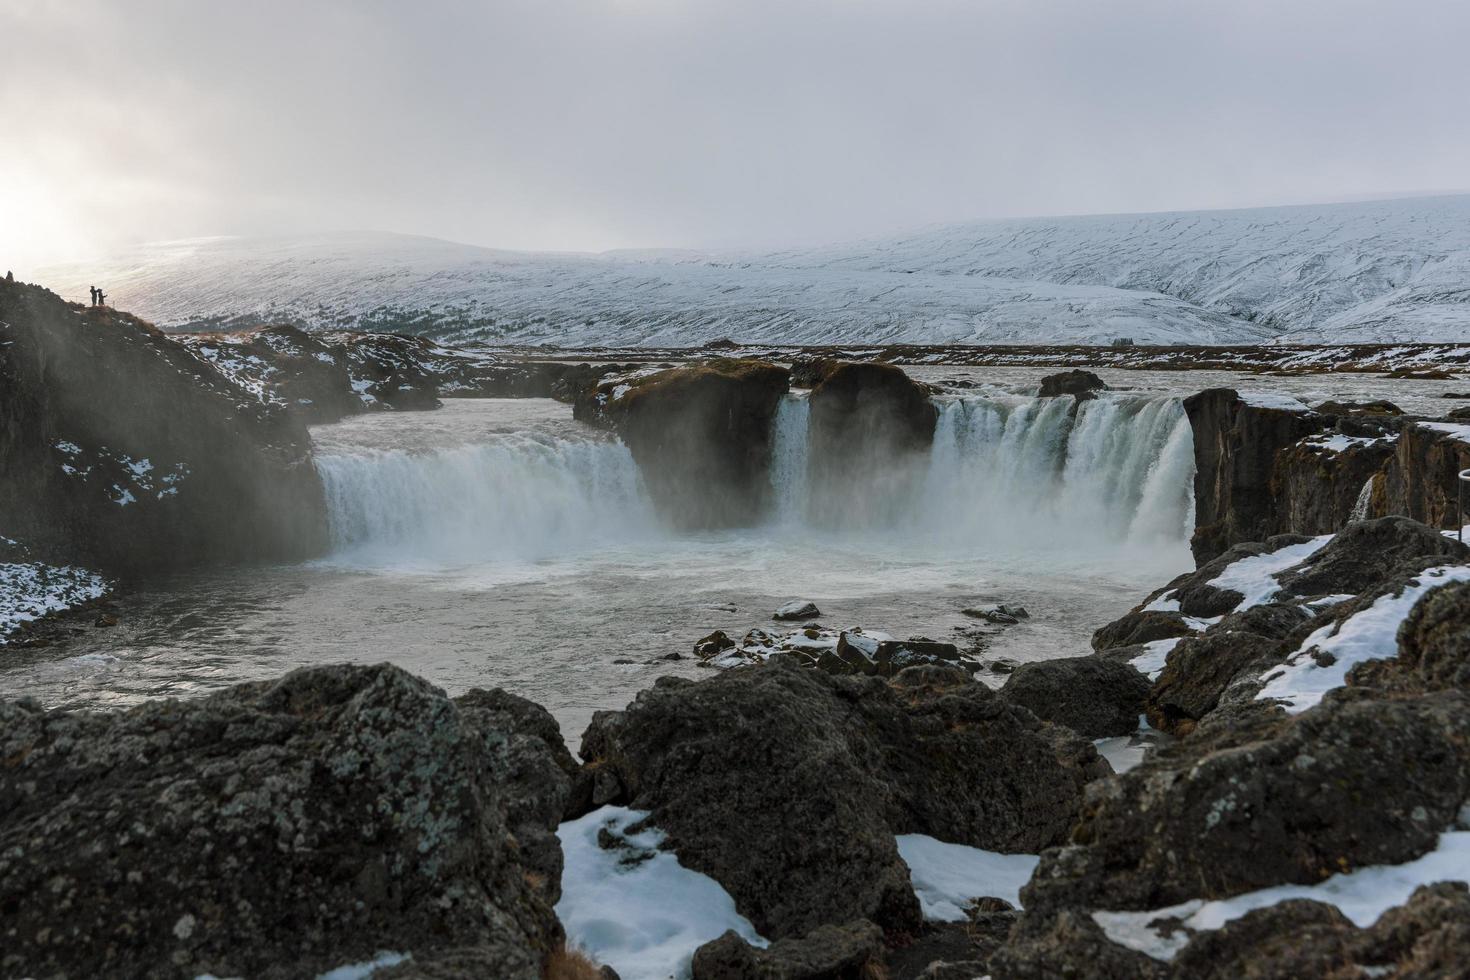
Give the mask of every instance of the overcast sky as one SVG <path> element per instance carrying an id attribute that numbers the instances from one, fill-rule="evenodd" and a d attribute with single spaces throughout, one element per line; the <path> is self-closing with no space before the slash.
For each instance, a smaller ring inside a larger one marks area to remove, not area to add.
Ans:
<path id="1" fill-rule="evenodd" d="M 125 242 L 199 235 L 374 228 L 522 249 L 769 245 L 837 240 L 944 221 L 993 216 L 1205 208 L 1470 187 L 1470 4 L 1460 0 L 487 0 L 480 2 L 141 0 L 0 0 L 0 266 L 21 269 Z"/>

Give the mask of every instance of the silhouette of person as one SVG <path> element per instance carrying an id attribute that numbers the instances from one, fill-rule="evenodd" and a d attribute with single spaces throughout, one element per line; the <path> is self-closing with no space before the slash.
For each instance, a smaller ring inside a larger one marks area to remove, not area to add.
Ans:
<path id="1" fill-rule="evenodd" d="M 13 271 L 8 270 L 6 276 L 6 281 L 13 283 L 14 281 Z"/>
<path id="2" fill-rule="evenodd" d="M 106 294 L 99 288 L 97 291 L 97 306 L 106 306 Z"/>
<path id="3" fill-rule="evenodd" d="M 91 299 L 91 305 L 95 307 L 98 305 L 98 290 L 95 286 L 89 288 Z"/>

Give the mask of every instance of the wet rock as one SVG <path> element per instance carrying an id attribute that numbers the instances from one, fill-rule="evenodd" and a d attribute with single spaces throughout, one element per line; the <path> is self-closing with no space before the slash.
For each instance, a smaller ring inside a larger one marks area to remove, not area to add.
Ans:
<path id="1" fill-rule="evenodd" d="M 820 926 L 801 936 L 779 940 L 766 949 L 754 948 L 732 930 L 696 950 L 692 963 L 692 980 L 871 980 L 881 967 L 884 942 L 882 930 L 871 922 L 861 920 L 847 924 Z"/>
<path id="2" fill-rule="evenodd" d="M 515 833 L 523 845 L 533 836 L 540 838 L 545 828 L 583 815 L 591 809 L 591 778 L 568 750 L 555 718 L 543 706 L 499 688 L 487 690 L 475 688 L 453 700 L 481 726 L 510 734 L 509 759 L 511 765 L 508 786 L 513 792 L 508 811 Z M 559 889 L 560 847 L 555 844 L 555 874 L 546 873 L 553 887 Z M 555 841 L 540 840 L 543 852 L 548 851 Z"/>
<path id="3" fill-rule="evenodd" d="M 798 600 L 789 601 L 780 606 L 773 614 L 772 618 L 779 621 L 784 620 L 806 620 L 820 617 L 821 613 L 816 604 L 808 600 Z"/>
<path id="4" fill-rule="evenodd" d="M 967 608 L 962 610 L 963 615 L 984 620 L 993 624 L 1002 625 L 1016 625 L 1020 620 L 1029 618 L 1029 614 L 1024 607 L 1000 604 L 990 607 Z"/>
<path id="5" fill-rule="evenodd" d="M 73 305 L 40 288 L 0 281 L 0 456 L 4 461 L 0 506 L 7 534 L 73 563 L 123 577 L 211 563 L 298 559 L 318 554 L 327 544 L 324 496 L 310 456 L 310 438 L 302 422 L 279 406 L 262 402 L 146 322 L 110 308 Z"/>
<path id="6" fill-rule="evenodd" d="M 730 637 L 723 630 L 717 630 L 696 641 L 693 647 L 694 656 L 702 660 L 707 660 L 737 646 L 736 641 Z"/>
<path id="7" fill-rule="evenodd" d="M 1108 386 L 1094 373 L 1084 370 L 1072 370 L 1047 376 L 1041 380 L 1038 396 L 1043 398 L 1073 395 L 1079 402 L 1096 397 L 1095 393 L 1100 390 L 1107 390 Z"/>
<path id="8" fill-rule="evenodd" d="M 957 647 L 953 644 L 921 638 L 907 640 L 881 639 L 861 633 L 844 631 L 839 637 L 837 645 L 830 655 L 824 655 L 818 661 L 817 666 L 831 673 L 841 674 L 856 673 L 886 677 L 892 677 L 905 670 L 919 666 L 945 663 L 976 666 L 962 659 Z"/>
<path id="9" fill-rule="evenodd" d="M 577 418 L 617 431 L 634 456 L 659 513 L 678 528 L 742 527 L 756 522 L 768 508 L 770 489 L 768 474 L 772 425 L 779 403 L 789 386 L 787 369 L 762 361 L 718 358 L 650 373 L 604 380 L 580 394 L 573 406 Z"/>
<path id="10" fill-rule="evenodd" d="M 614 774 L 621 788 L 616 800 L 652 812 L 651 822 L 665 832 L 681 863 L 715 877 L 761 933 L 774 938 L 798 936 L 817 926 L 868 918 L 890 932 L 918 927 L 918 907 L 893 839 L 897 833 L 919 833 L 1008 853 L 1032 853 L 1064 838 L 1077 812 L 1084 783 L 1107 769 L 1090 742 L 1003 701 L 959 671 L 927 667 L 901 673 L 892 684 L 871 677 L 838 677 L 797 667 L 789 658 L 779 657 L 764 665 L 726 672 L 699 683 L 663 677 L 623 711 L 598 713 L 583 739 L 582 757 L 601 773 Z"/>
<path id="11" fill-rule="evenodd" d="M 498 965 L 497 976 L 534 980 L 562 935 L 535 869 L 523 863 L 509 814 L 527 785 L 517 760 L 525 746 L 476 710 L 459 708 L 436 688 L 387 665 L 299 670 L 277 681 L 242 685 L 196 700 L 152 702 L 117 713 L 45 712 L 29 701 L 0 703 L 0 825 L 1 972 L 7 975 L 295 977 L 370 959 L 381 949 L 409 950 L 428 961 L 439 951 L 475 948 Z M 538 792 L 537 801 L 516 811 L 523 830 L 534 808 L 551 813 L 556 791 Z M 545 778 L 561 782 L 553 765 Z"/>
<path id="12" fill-rule="evenodd" d="M 1150 688 L 1148 680 L 1136 669 L 1093 656 L 1082 656 L 1022 664 L 1010 677 L 999 693 L 1002 698 L 1026 708 L 1043 720 L 1062 725 L 1090 738 L 1130 734 L 1137 730 Z"/>

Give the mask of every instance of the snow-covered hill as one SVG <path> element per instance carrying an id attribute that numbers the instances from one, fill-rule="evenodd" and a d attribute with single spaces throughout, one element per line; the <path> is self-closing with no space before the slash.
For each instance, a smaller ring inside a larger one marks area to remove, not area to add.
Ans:
<path id="1" fill-rule="evenodd" d="M 1298 342 L 1470 340 L 1470 199 L 1469 195 L 1331 205 L 1226 211 L 988 221 L 947 226 L 901 237 L 775 253 L 644 251 L 595 254 L 506 252 L 398 234 L 356 233 L 273 239 L 217 238 L 145 245 L 99 265 L 48 270 L 42 281 L 76 297 L 95 281 L 108 289 L 111 302 L 170 328 L 286 321 L 310 328 L 361 327 L 425 333 L 447 340 L 586 345 L 696 345 L 724 336 L 751 343 L 1104 343 L 1122 336 L 1144 343 L 1254 343 L 1280 338 Z"/>

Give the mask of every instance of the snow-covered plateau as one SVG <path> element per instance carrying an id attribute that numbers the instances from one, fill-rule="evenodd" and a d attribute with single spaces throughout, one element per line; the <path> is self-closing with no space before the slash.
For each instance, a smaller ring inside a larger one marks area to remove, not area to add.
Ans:
<path id="1" fill-rule="evenodd" d="M 285 322 L 315 329 L 351 327 L 421 333 L 456 342 L 587 345 L 693 346 L 726 336 L 746 343 L 1105 344 L 1123 337 L 1142 344 L 1454 342 L 1470 336 L 1470 195 L 1335 204 L 1215 211 L 998 220 L 952 224 L 897 237 L 776 252 L 617 251 L 597 254 L 512 252 L 413 236 L 360 232 L 285 238 L 208 238 L 143 245 L 95 263 L 42 270 L 41 280 L 76 298 L 101 281 L 117 303 L 169 329 Z"/>

